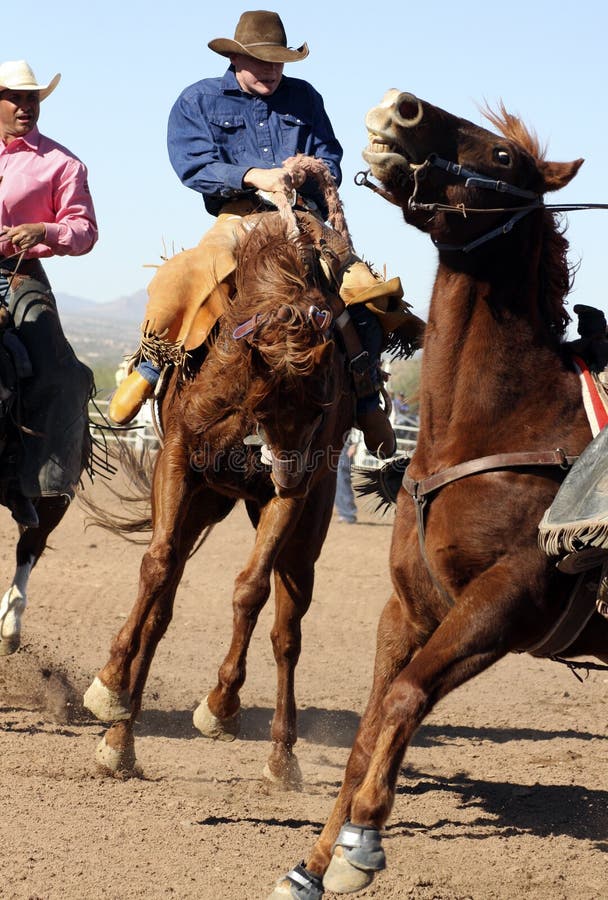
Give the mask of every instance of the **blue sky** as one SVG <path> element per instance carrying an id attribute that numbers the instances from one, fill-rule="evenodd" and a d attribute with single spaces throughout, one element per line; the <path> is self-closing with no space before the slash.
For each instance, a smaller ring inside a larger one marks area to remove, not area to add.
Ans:
<path id="1" fill-rule="evenodd" d="M 399 274 L 416 312 L 425 317 L 436 266 L 436 253 L 428 239 L 403 223 L 399 211 L 353 182 L 366 141 L 364 114 L 392 87 L 409 92 L 482 125 L 481 104 L 496 105 L 499 100 L 536 130 L 554 160 L 586 159 L 574 182 L 550 200 L 568 202 L 608 202 L 608 133 L 606 111 L 608 13 L 599 0 L 565 4 L 552 0 L 512 0 L 508 3 L 444 2 L 410 4 L 388 0 L 379 5 L 309 0 L 305 3 L 278 2 L 270 6 L 281 14 L 291 46 L 307 41 L 311 52 L 307 60 L 285 66 L 287 73 L 311 81 L 320 92 L 344 150 L 342 198 L 357 251 L 391 276 Z M 3 15 L 3 59 L 28 59 L 41 83 L 60 71 L 63 79 L 53 95 L 42 104 L 40 129 L 69 148 L 87 163 L 100 229 L 100 241 L 87 257 L 49 260 L 47 269 L 55 290 L 102 302 L 130 294 L 148 285 L 152 266 L 165 254 L 194 245 L 211 223 L 198 194 L 182 186 L 168 163 L 165 141 L 167 116 L 174 101 L 186 84 L 224 72 L 225 60 L 207 48 L 208 39 L 232 36 L 241 11 L 251 7 L 235 2 L 112 0 L 88 5 L 79 0 L 57 0 L 52 4 L 34 1 L 28 9 L 26 28 L 21 14 L 8 10 Z M 570 301 L 597 305 L 608 312 L 608 296 L 603 277 L 608 248 L 608 210 L 570 213 L 568 230 L 572 261 L 582 261 Z"/>

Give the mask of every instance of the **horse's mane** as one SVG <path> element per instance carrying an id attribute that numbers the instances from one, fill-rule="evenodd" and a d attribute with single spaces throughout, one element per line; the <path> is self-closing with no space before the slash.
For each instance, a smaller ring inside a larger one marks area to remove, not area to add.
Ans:
<path id="1" fill-rule="evenodd" d="M 571 318 L 565 308 L 565 300 L 572 288 L 577 268 L 577 264 L 571 264 L 568 259 L 569 243 L 565 236 L 566 224 L 560 221 L 555 213 L 547 209 L 544 214 L 543 236 L 540 260 L 540 277 L 543 290 L 540 300 L 542 316 L 557 337 L 563 337 Z M 523 123 L 521 119 L 507 111 L 501 100 L 495 112 L 486 105 L 481 110 L 484 116 L 506 139 L 511 141 L 533 157 L 539 163 L 546 159 L 546 146 L 541 144 L 537 134 Z"/>
<path id="2" fill-rule="evenodd" d="M 287 234 L 287 224 L 279 214 L 268 213 L 241 239 L 236 251 L 236 289 L 232 301 L 222 316 L 221 328 L 205 367 L 207 385 L 214 385 L 214 392 L 199 392 L 190 400 L 189 423 L 197 422 L 195 430 L 202 431 L 226 416 L 227 410 L 242 403 L 245 391 L 249 406 L 263 402 L 281 383 L 295 392 L 303 392 L 303 379 L 313 374 L 315 363 L 315 350 L 321 338 L 307 315 L 311 304 L 324 302 L 316 279 L 317 263 L 315 251 L 304 236 L 295 239 Z M 248 339 L 235 340 L 233 334 L 236 327 L 251 321 L 252 332 Z"/>

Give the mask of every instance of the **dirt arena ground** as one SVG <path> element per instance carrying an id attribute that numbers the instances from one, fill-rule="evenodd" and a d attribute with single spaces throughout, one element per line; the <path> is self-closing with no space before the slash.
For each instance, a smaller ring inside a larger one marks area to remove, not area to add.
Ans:
<path id="1" fill-rule="evenodd" d="M 278 877 L 303 858 L 329 813 L 370 683 L 376 622 L 389 592 L 388 557 L 391 524 L 360 507 L 359 525 L 349 526 L 333 521 L 318 568 L 315 600 L 303 626 L 303 652 L 297 675 L 300 739 L 296 748 L 306 783 L 301 793 L 279 793 L 262 782 L 274 693 L 274 668 L 268 635 L 272 616 L 271 600 L 261 617 L 250 652 L 241 735 L 233 744 L 212 743 L 197 735 L 191 723 L 191 712 L 213 683 L 230 635 L 232 582 L 251 545 L 253 533 L 241 506 L 214 532 L 201 552 L 189 562 L 178 594 L 174 620 L 155 658 L 136 735 L 136 751 L 145 776 L 125 781 L 100 777 L 92 760 L 104 727 L 82 714 L 81 695 L 105 660 L 110 642 L 134 602 L 141 549 L 98 529 L 84 530 L 85 513 L 75 504 L 52 537 L 52 546 L 32 575 L 21 650 L 0 662 L 0 896 L 22 900 L 156 898 L 264 900 Z M 581 684 L 563 665 L 514 656 L 442 701 L 417 734 L 402 773 L 397 799 L 385 838 L 388 868 L 360 898 L 425 900 L 572 900 L 597 900 L 608 895 L 607 672 L 595 671 Z M 11 578 L 14 529 L 8 512 L 0 509 L 0 534 L 4 548 L 3 582 Z"/>

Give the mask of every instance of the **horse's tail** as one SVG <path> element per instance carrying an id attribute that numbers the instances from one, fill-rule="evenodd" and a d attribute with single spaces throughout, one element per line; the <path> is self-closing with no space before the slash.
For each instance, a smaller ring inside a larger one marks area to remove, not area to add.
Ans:
<path id="1" fill-rule="evenodd" d="M 107 451 L 116 462 L 113 472 L 121 469 L 125 476 L 127 484 L 124 489 L 117 489 L 106 481 L 105 486 L 112 496 L 126 512 L 122 514 L 107 508 L 100 503 L 82 493 L 78 495 L 78 502 L 89 515 L 84 527 L 100 527 L 117 535 L 132 543 L 145 544 L 149 543 L 149 537 L 135 537 L 152 532 L 151 501 L 153 462 L 153 454 L 147 449 L 137 452 L 124 441 L 119 438 L 115 441 L 115 446 Z M 189 558 L 193 556 L 207 539 L 214 526 L 210 525 L 203 530 L 195 546 L 189 554 Z"/>
<path id="2" fill-rule="evenodd" d="M 146 543 L 148 539 L 137 539 L 131 536 L 152 531 L 151 506 L 150 498 L 151 494 L 152 456 L 148 450 L 137 453 L 122 438 L 117 438 L 106 450 L 108 457 L 114 461 L 113 469 L 115 473 L 120 468 L 126 477 L 126 486 L 120 489 L 105 481 L 105 488 L 120 505 L 125 513 L 117 513 L 84 493 L 78 494 L 78 502 L 89 515 L 84 527 L 100 527 L 135 543 Z"/>

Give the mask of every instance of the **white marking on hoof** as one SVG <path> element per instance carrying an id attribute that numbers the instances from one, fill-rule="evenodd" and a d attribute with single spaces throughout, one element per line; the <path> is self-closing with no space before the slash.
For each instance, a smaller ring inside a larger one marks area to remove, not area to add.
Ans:
<path id="1" fill-rule="evenodd" d="M 129 697 L 127 691 L 118 694 L 109 690 L 97 676 L 84 694 L 83 704 L 98 720 L 106 722 L 114 722 L 129 719 L 131 715 L 129 708 Z"/>
<path id="2" fill-rule="evenodd" d="M 12 655 L 20 647 L 21 627 L 21 618 L 26 606 L 26 597 L 14 583 L 6 592 L 0 602 L 0 656 Z"/>
<path id="3" fill-rule="evenodd" d="M 273 891 L 267 898 L 267 900 L 285 900 L 285 898 L 292 898 L 293 896 L 291 890 L 291 884 L 288 880 L 284 880 L 278 883 Z"/>
<path id="4" fill-rule="evenodd" d="M 240 729 L 240 710 L 229 718 L 223 719 L 217 718 L 210 710 L 208 704 L 208 699 L 206 696 L 193 713 L 193 724 L 202 735 L 215 740 L 232 741 L 237 737 Z"/>
<path id="5" fill-rule="evenodd" d="M 323 879 L 323 885 L 325 889 L 339 894 L 359 891 L 369 886 L 373 880 L 375 872 L 368 870 L 358 869 L 344 858 L 342 846 L 338 846 L 335 850 Z"/>
<path id="6" fill-rule="evenodd" d="M 98 766 L 105 772 L 112 774 L 134 775 L 137 776 L 141 774 L 141 770 L 136 761 L 133 741 L 132 740 L 126 748 L 117 749 L 108 744 L 105 735 L 96 749 L 95 756 L 95 760 Z"/>
<path id="7" fill-rule="evenodd" d="M 296 756 L 292 755 L 283 767 L 284 771 L 279 775 L 275 774 L 271 769 L 268 763 L 264 766 L 263 773 L 264 778 L 273 784 L 281 787 L 286 790 L 300 791 L 302 789 L 303 779 L 300 767 Z"/>

